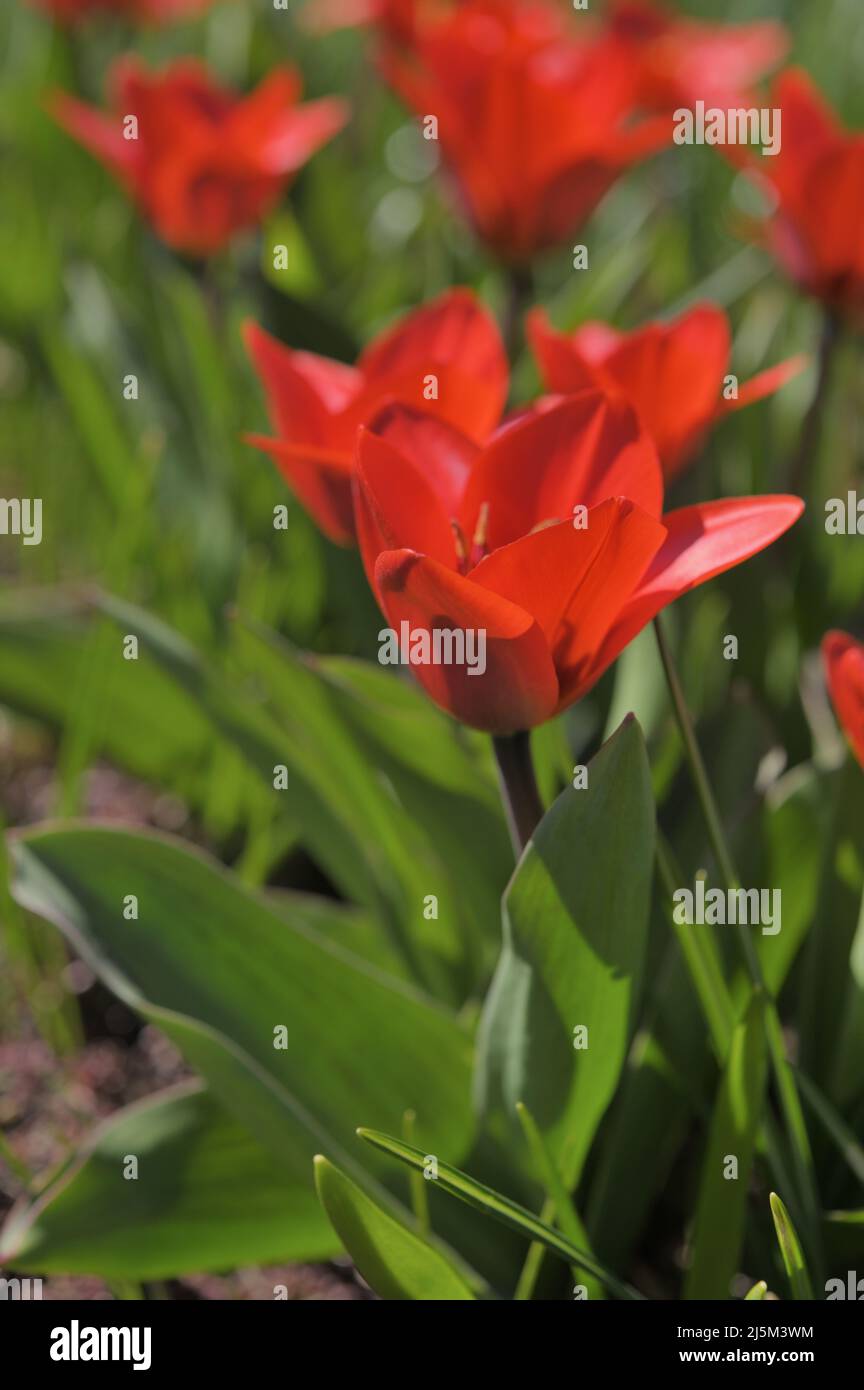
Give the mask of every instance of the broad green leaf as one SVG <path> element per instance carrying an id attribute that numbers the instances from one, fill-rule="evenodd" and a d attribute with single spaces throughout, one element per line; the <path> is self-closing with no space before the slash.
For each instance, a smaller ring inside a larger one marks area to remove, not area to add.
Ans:
<path id="1" fill-rule="evenodd" d="M 771 1210 L 784 1267 L 790 1283 L 793 1298 L 800 1300 L 813 1300 L 813 1293 L 811 1283 L 800 1241 L 784 1204 L 776 1193 L 770 1193 Z"/>
<path id="2" fill-rule="evenodd" d="M 435 1184 L 443 1190 L 533 1241 L 538 1241 L 570 1264 L 576 1264 L 591 1272 L 617 1297 L 627 1299 L 642 1298 L 639 1294 L 602 1267 L 596 1259 L 526 1209 L 444 1161 L 436 1154 L 428 1154 L 386 1134 L 363 1127 L 356 1132 L 370 1144 L 411 1167 L 422 1171 L 429 1167 L 429 1158 L 435 1158 L 436 1168 Z"/>
<path id="3" fill-rule="evenodd" d="M 308 1181 L 310 1156 L 328 1142 L 332 1152 L 352 1143 L 357 1119 L 371 1112 L 397 1127 L 406 1108 L 415 1108 L 424 1141 L 466 1153 L 473 1129 L 469 1100 L 469 1039 L 454 1017 L 407 985 L 380 972 L 298 920 L 287 921 L 210 860 L 162 838 L 119 830 L 70 828 L 30 832 L 12 841 L 15 897 L 29 909 L 59 926 L 110 988 L 131 1007 L 157 1022 L 178 1044 L 218 1096 Z M 137 899 L 138 919 L 126 920 L 122 910 L 132 894 Z"/>
<path id="4" fill-rule="evenodd" d="M 590 762 L 587 789 L 566 789 L 547 813 L 520 861 L 504 899 L 504 947 L 484 1010 L 479 1042 L 477 1093 L 484 1112 L 511 1120 L 517 1101 L 524 1101 L 534 1116 L 567 1187 L 575 1185 L 597 1127 L 615 1091 L 631 1035 L 644 963 L 654 850 L 654 812 L 647 759 L 638 724 L 630 718 Z"/>
<path id="5" fill-rule="evenodd" d="M 407 950 L 420 978 L 440 993 L 447 993 L 446 972 L 461 971 L 460 1000 L 477 980 L 484 924 L 496 919 L 499 894 L 510 870 L 507 840 L 486 750 L 474 739 L 463 747 L 456 727 L 417 692 L 391 674 L 357 661 L 326 665 L 295 650 L 275 634 L 238 623 L 235 638 L 236 655 L 267 693 L 267 706 L 289 742 L 304 749 L 322 789 L 375 869 L 377 880 L 390 897 Z M 464 969 L 474 942 L 474 966 Z M 435 898 L 435 916 L 426 911 L 431 896 Z"/>
<path id="6" fill-rule="evenodd" d="M 208 763 L 212 756 L 213 731 L 210 723 L 152 661 L 124 662 L 120 638 L 109 659 L 92 675 L 91 688 L 100 692 L 97 748 L 117 765 L 153 784 L 172 789 L 199 806 L 204 798 Z M 81 687 L 83 662 L 94 654 L 90 640 L 94 624 L 92 609 L 79 598 L 53 590 L 6 594 L 0 606 L 0 700 L 15 711 L 62 731 L 69 715 L 70 696 Z"/>
<path id="7" fill-rule="evenodd" d="M 127 1107 L 98 1128 L 71 1162 L 32 1204 L 13 1213 L 0 1236 L 3 1260 L 25 1271 L 99 1275 L 106 1278 L 165 1279 L 196 1271 L 217 1271 L 250 1264 L 329 1259 L 338 1249 L 309 1184 L 289 1177 L 284 1165 L 231 1118 L 206 1090 L 195 1082 Z M 132 1177 L 130 1158 L 138 1165 Z"/>
<path id="8" fill-rule="evenodd" d="M 327 1159 L 319 1155 L 315 1159 L 315 1185 L 322 1205 L 335 1231 L 363 1277 L 380 1297 L 387 1300 L 472 1301 L 478 1296 L 452 1257 L 447 1256 L 439 1246 L 424 1238 L 374 1200 Z M 480 1285 L 475 1275 L 475 1288 Z"/>
<path id="9" fill-rule="evenodd" d="M 764 1097 L 767 1052 L 764 1019 L 765 1000 L 761 994 L 755 991 L 747 1012 L 733 1032 L 728 1061 L 720 1085 L 707 1142 L 692 1235 L 693 1257 L 684 1286 L 686 1299 L 724 1299 L 728 1297 L 731 1281 L 736 1272 L 744 1233 L 748 1187 Z M 731 1158 L 738 1165 L 732 1177 L 727 1170 Z"/>

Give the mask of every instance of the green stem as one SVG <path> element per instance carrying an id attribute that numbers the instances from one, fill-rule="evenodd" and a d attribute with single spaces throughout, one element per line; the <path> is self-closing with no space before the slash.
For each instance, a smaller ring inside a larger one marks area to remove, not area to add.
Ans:
<path id="1" fill-rule="evenodd" d="M 532 762 L 529 731 L 525 730 L 509 735 L 493 736 L 493 747 L 498 768 L 501 793 L 515 856 L 518 860 L 544 813 Z"/>
<path id="2" fill-rule="evenodd" d="M 515 363 L 522 349 L 522 333 L 523 319 L 533 297 L 534 289 L 533 275 L 528 265 L 514 265 L 506 269 L 506 297 L 502 335 L 511 365 Z"/>
<path id="3" fill-rule="evenodd" d="M 745 924 L 737 923 L 738 937 L 745 965 L 754 987 L 764 990 L 766 998 L 765 1022 L 768 1047 L 780 1106 L 796 1172 L 799 1202 L 806 1219 L 811 1246 L 817 1259 L 821 1260 L 821 1215 L 815 1184 L 813 1160 L 802 1108 L 795 1081 L 786 1055 L 781 1023 L 774 999 L 765 982 L 758 956 Z M 695 735 L 680 680 L 662 623 L 658 616 L 654 622 L 659 651 L 684 747 L 716 860 L 728 891 L 734 891 L 741 886 L 725 837 L 709 778 Z"/>
<path id="4" fill-rule="evenodd" d="M 840 318 L 830 309 L 825 309 L 818 355 L 817 380 L 813 398 L 802 425 L 799 443 L 790 468 L 789 479 L 790 489 L 797 494 L 808 482 L 808 467 L 819 449 L 825 412 L 834 364 L 842 334 Z"/>

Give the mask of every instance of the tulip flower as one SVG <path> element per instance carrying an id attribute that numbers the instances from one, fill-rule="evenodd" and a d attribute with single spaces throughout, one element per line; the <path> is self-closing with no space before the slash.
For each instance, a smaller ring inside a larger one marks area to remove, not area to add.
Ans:
<path id="1" fill-rule="evenodd" d="M 146 72 L 134 58 L 123 59 L 114 69 L 112 111 L 107 115 L 63 94 L 55 101 L 55 114 L 62 125 L 114 173 L 152 223 L 162 239 L 178 251 L 204 257 L 222 248 L 238 231 L 254 226 L 272 210 L 291 178 L 314 151 L 339 130 L 346 120 L 345 104 L 332 97 L 299 105 L 300 79 L 292 70 L 277 67 L 250 95 L 240 98 L 216 83 L 202 64 L 192 59 L 178 60 L 156 75 Z"/>
<path id="2" fill-rule="evenodd" d="M 856 758 L 864 769 L 864 645 L 842 631 L 835 630 L 828 633 L 823 639 L 821 648 L 828 689 L 838 720 L 848 738 Z"/>
<path id="3" fill-rule="evenodd" d="M 620 390 L 633 405 L 656 445 L 665 478 L 671 481 L 690 463 L 714 423 L 726 414 L 772 394 L 807 365 L 806 357 L 794 357 L 757 375 L 727 399 L 723 393 L 729 367 L 731 340 L 727 317 L 717 306 L 704 302 L 667 323 L 653 322 L 628 333 L 620 333 L 604 323 L 587 322 L 571 335 L 555 332 L 541 310 L 532 311 L 528 321 L 528 335 L 547 390 L 561 394 L 571 393 L 593 383 Z"/>
<path id="4" fill-rule="evenodd" d="M 775 206 L 765 229 L 769 246 L 792 280 L 836 312 L 848 314 L 860 323 L 864 309 L 864 253 L 862 247 L 860 210 L 864 199 L 864 136 L 844 130 L 804 71 L 789 69 L 779 77 L 770 102 L 782 112 L 782 146 L 778 155 L 758 161 L 758 179 L 767 189 Z"/>
<path id="5" fill-rule="evenodd" d="M 212 4 L 214 0 L 32 0 L 35 5 L 65 23 L 74 23 L 96 15 L 117 17 L 136 22 L 169 22 L 197 14 Z"/>
<path id="6" fill-rule="evenodd" d="M 392 399 L 413 404 L 455 426 L 473 442 L 483 442 L 498 423 L 508 390 L 508 366 L 495 320 L 468 289 L 453 289 L 408 314 L 369 344 L 354 367 L 286 347 L 253 323 L 246 327 L 246 344 L 266 394 L 276 439 L 252 435 L 248 441 L 270 453 L 287 482 L 324 532 L 337 543 L 348 544 L 355 539 L 351 481 L 357 430 Z"/>
<path id="7" fill-rule="evenodd" d="M 759 21 L 737 25 L 707 22 L 682 16 L 655 0 L 614 0 L 609 18 L 612 37 L 626 47 L 639 67 L 639 98 L 646 108 L 661 111 L 692 105 L 697 100 L 722 107 L 749 106 L 752 86 L 782 61 L 789 46 L 785 27 L 775 21 Z"/>
<path id="8" fill-rule="evenodd" d="M 448 426 L 400 405 L 389 406 L 359 437 L 355 484 L 358 535 L 366 572 L 391 629 L 397 633 L 464 631 L 485 635 L 484 674 L 453 664 L 418 664 L 411 667 L 432 700 L 464 723 L 500 736 L 527 729 L 551 718 L 586 693 L 632 639 L 661 609 L 685 592 L 747 559 L 777 539 L 799 516 L 804 503 L 792 496 L 754 497 L 710 502 L 662 514 L 663 479 L 655 448 L 628 402 L 593 387 L 505 426 L 484 448 Z"/>
<path id="9" fill-rule="evenodd" d="M 462 204 L 477 233 L 501 261 L 518 267 L 539 252 L 560 243 L 578 228 L 624 170 L 671 141 L 671 123 L 664 118 L 636 121 L 636 77 L 633 62 L 624 50 L 587 37 L 570 36 L 548 6 L 503 4 L 500 0 L 474 0 L 440 22 L 420 28 L 408 50 L 388 45 L 381 57 L 382 71 L 406 103 L 421 119 L 434 118 L 436 127 L 429 126 L 455 179 Z"/>

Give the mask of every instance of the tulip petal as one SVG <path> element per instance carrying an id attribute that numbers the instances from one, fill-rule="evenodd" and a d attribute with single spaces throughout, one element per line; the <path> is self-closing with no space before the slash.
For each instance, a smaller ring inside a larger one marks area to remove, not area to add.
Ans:
<path id="1" fill-rule="evenodd" d="M 473 535 L 482 505 L 489 503 L 488 547 L 491 551 L 523 536 L 537 526 L 572 518 L 575 505 L 591 507 L 612 496 L 627 496 L 650 514 L 659 515 L 662 503 L 662 479 L 655 448 L 628 404 L 619 395 L 588 389 L 540 413 L 534 413 L 499 433 L 478 459 L 468 483 L 460 516 L 465 535 Z"/>
<path id="2" fill-rule="evenodd" d="M 392 442 L 364 428 L 358 438 L 355 466 L 355 513 L 357 534 L 366 573 L 374 590 L 376 562 L 382 551 L 408 548 L 428 555 L 446 567 L 455 568 L 457 559 L 453 536 L 448 517 L 428 480 L 409 457 L 399 451 Z"/>
<path id="3" fill-rule="evenodd" d="M 584 694 L 631 640 L 665 607 L 683 594 L 757 554 L 784 534 L 802 514 L 804 502 L 789 494 L 724 500 L 700 504 L 665 514 L 663 521 L 669 534 L 602 645 L 592 667 L 584 672 L 569 698 L 574 699 Z"/>
<path id="4" fill-rule="evenodd" d="M 433 700 L 463 723 L 491 733 L 511 733 L 544 722 L 555 710 L 559 686 L 548 645 L 539 624 L 522 608 L 427 557 L 409 550 L 386 551 L 378 558 L 374 577 L 387 620 L 398 633 L 402 622 L 407 622 L 412 633 L 472 630 L 485 638 L 485 670 L 472 675 L 467 664 L 412 664 L 412 672 Z"/>
<path id="5" fill-rule="evenodd" d="M 290 443 L 304 442 L 324 447 L 350 449 L 352 441 L 337 435 L 334 417 L 346 408 L 362 382 L 359 374 L 351 367 L 310 353 L 293 351 L 253 322 L 244 325 L 244 340 L 250 356 L 264 387 L 274 428 Z"/>
<path id="6" fill-rule="evenodd" d="M 255 165 L 267 176 L 278 176 L 293 173 L 307 161 L 311 155 L 344 127 L 349 117 L 349 105 L 338 98 L 326 97 L 291 108 L 273 122 L 268 137 L 255 151 Z"/>
<path id="7" fill-rule="evenodd" d="M 566 665 L 591 653 L 617 616 L 667 535 L 663 525 L 627 499 L 614 497 L 589 510 L 586 528 L 575 528 L 570 520 L 539 530 L 493 552 L 470 573 L 470 578 L 526 609 L 540 623 L 558 665 Z M 578 637 L 579 653 L 573 650 L 573 632 Z"/>
<path id="8" fill-rule="evenodd" d="M 737 398 L 721 401 L 721 413 L 730 413 L 771 396 L 808 367 L 810 360 L 806 354 L 799 354 L 761 372 L 739 387 Z"/>
<path id="9" fill-rule="evenodd" d="M 834 629 L 823 638 L 821 648 L 829 693 L 840 725 L 849 739 L 856 757 L 864 768 L 864 646 L 846 633 Z"/>
<path id="10" fill-rule="evenodd" d="M 468 289 L 456 288 L 420 307 L 370 343 L 357 362 L 369 388 L 404 398 L 403 390 L 395 391 L 390 382 L 411 375 L 416 379 L 415 389 L 406 397 L 410 400 L 419 395 L 428 376 L 436 376 L 439 366 L 447 366 L 453 375 L 452 400 L 448 405 L 448 392 L 439 381 L 436 411 L 473 438 L 482 441 L 498 423 L 506 400 L 509 376 L 507 360 L 497 325 L 488 310 Z M 457 394 L 460 378 L 463 387 Z"/>
<path id="11" fill-rule="evenodd" d="M 409 461 L 434 492 L 446 518 L 457 517 L 469 475 L 479 453 L 477 445 L 446 421 L 402 403 L 394 402 L 383 407 L 370 421 L 369 430 L 386 441 Z"/>
<path id="12" fill-rule="evenodd" d="M 123 138 L 122 118 L 107 115 L 67 95 L 60 93 L 55 96 L 50 104 L 50 110 L 59 124 L 94 156 L 114 173 L 125 179 L 130 179 L 136 163 L 135 143 Z"/>
<path id="13" fill-rule="evenodd" d="M 273 460 L 283 478 L 325 535 L 336 544 L 346 546 L 354 541 L 354 513 L 351 474 L 351 457 L 309 445 L 290 443 L 253 434 L 245 436 L 245 442 L 267 453 Z"/>
<path id="14" fill-rule="evenodd" d="M 536 308 L 528 316 L 526 322 L 526 335 L 533 354 L 538 365 L 543 383 L 547 390 L 554 393 L 571 394 L 597 385 L 597 377 L 586 357 L 575 348 L 573 337 L 553 329 L 544 311 Z M 619 335 L 613 334 L 616 341 Z"/>

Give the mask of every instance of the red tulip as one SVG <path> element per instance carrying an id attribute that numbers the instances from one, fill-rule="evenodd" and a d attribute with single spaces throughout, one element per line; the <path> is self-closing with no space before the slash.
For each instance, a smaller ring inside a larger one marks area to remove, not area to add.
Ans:
<path id="1" fill-rule="evenodd" d="M 667 323 L 654 322 L 624 334 L 602 323 L 585 323 L 572 335 L 553 331 L 541 309 L 533 311 L 528 320 L 528 335 L 547 390 L 566 395 L 593 383 L 620 390 L 632 404 L 654 440 L 667 481 L 678 475 L 695 456 L 712 425 L 722 416 L 772 394 L 806 366 L 806 357 L 794 357 L 761 373 L 740 388 L 736 398 L 725 399 L 722 394 L 732 349 L 727 316 L 716 306 L 704 302 Z"/>
<path id="2" fill-rule="evenodd" d="M 825 635 L 822 644 L 822 653 L 828 689 L 838 720 L 849 740 L 856 758 L 864 769 L 864 645 L 842 631 L 834 630 Z"/>
<path id="3" fill-rule="evenodd" d="M 455 177 L 464 207 L 477 232 L 503 262 L 519 263 L 567 238 L 584 221 L 617 178 L 633 164 L 671 140 L 671 123 L 662 117 L 635 123 L 636 73 L 625 50 L 579 35 L 578 23 L 565 31 L 563 15 L 546 5 L 505 3 L 501 0 L 473 0 L 442 21 L 422 27 L 407 51 L 390 44 L 380 59 L 386 77 L 420 118 L 435 116 L 442 154 Z"/>
<path id="4" fill-rule="evenodd" d="M 390 406 L 359 438 L 355 488 L 358 533 L 365 567 L 388 622 L 397 633 L 405 621 L 410 632 L 477 631 L 485 634 L 486 669 L 482 675 L 458 665 L 417 665 L 412 668 L 432 699 L 466 724 L 494 733 L 508 733 L 543 723 L 586 693 L 636 634 L 670 601 L 758 552 L 780 536 L 799 516 L 804 503 L 790 496 L 733 499 L 691 506 L 662 516 L 662 476 L 654 446 L 623 398 L 591 388 L 509 425 L 482 448 L 439 421 L 431 422 L 404 406 Z"/>
<path id="5" fill-rule="evenodd" d="M 369 344 L 354 367 L 288 348 L 252 323 L 246 329 L 246 344 L 265 390 L 276 440 L 253 435 L 249 441 L 270 453 L 286 480 L 323 531 L 336 543 L 346 544 L 355 539 L 351 481 L 357 428 L 371 419 L 386 401 L 397 400 L 415 405 L 460 429 L 469 439 L 482 443 L 499 421 L 508 390 L 508 365 L 495 320 L 468 289 L 453 289 L 407 315 Z"/>
<path id="6" fill-rule="evenodd" d="M 789 69 L 777 80 L 771 102 L 782 111 L 782 147 L 777 155 L 758 161 L 758 177 L 768 188 L 776 207 L 767 224 L 767 239 L 779 261 L 797 284 L 835 309 L 848 312 L 860 320 L 864 307 L 864 244 L 861 233 L 861 210 L 864 205 L 864 133 L 844 131 L 804 71 Z"/>
<path id="7" fill-rule="evenodd" d="M 152 222 L 162 239 L 179 251 L 203 257 L 220 249 L 240 230 L 256 225 L 274 206 L 292 176 L 319 146 L 328 140 L 346 121 L 346 108 L 341 101 L 329 98 L 300 105 L 300 78 L 288 68 L 274 69 L 252 94 L 240 98 L 217 84 L 197 60 L 179 60 L 157 75 L 146 72 L 134 58 L 126 58 L 116 66 L 113 76 L 112 114 L 106 115 L 64 95 L 57 99 L 54 111 L 65 128 L 114 172 Z M 137 138 L 129 138 L 129 117 L 137 119 Z"/>
<path id="8" fill-rule="evenodd" d="M 609 24 L 614 38 L 626 46 L 640 67 L 639 98 L 648 109 L 670 110 L 701 100 L 724 108 L 750 105 L 749 93 L 757 81 L 781 62 L 788 48 L 788 36 L 782 24 L 770 21 L 733 25 L 705 22 L 676 14 L 656 0 L 614 0 Z"/>
<path id="9" fill-rule="evenodd" d="M 34 4 L 66 23 L 79 21 L 94 15 L 113 15 L 137 22 L 166 22 L 197 14 L 212 4 L 214 0 L 33 0 Z"/>

